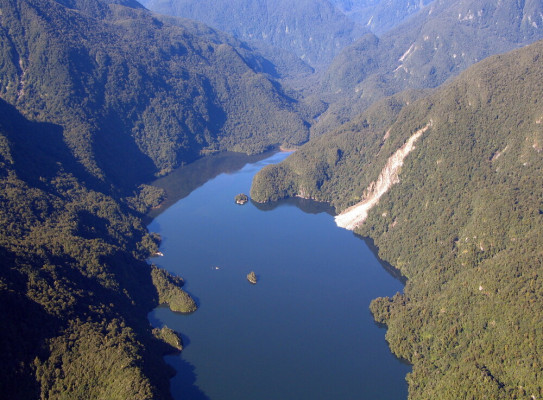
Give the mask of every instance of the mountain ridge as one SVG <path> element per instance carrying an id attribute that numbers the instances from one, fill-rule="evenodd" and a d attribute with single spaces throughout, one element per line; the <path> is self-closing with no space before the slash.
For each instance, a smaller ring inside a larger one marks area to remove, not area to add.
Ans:
<path id="1" fill-rule="evenodd" d="M 231 37 L 187 20 L 161 19 L 132 1 L 68 0 L 3 0 L 0 4 L 0 220 L 3 229 L 0 238 L 0 301 L 2 329 L 0 333 L 0 392 L 8 398 L 169 399 L 169 379 L 174 373 L 162 356 L 180 349 L 166 342 L 161 330 L 152 330 L 146 314 L 160 303 L 168 303 L 177 310 L 194 311 L 195 303 L 181 288 L 183 281 L 149 265 L 146 260 L 157 251 L 160 237 L 146 230 L 142 216 L 161 201 L 164 192 L 143 183 L 207 153 L 231 149 L 255 154 L 279 144 L 297 144 L 307 139 L 308 126 L 298 114 L 300 105 L 272 78 L 276 72 L 267 59 Z M 186 388 L 194 395 L 202 394 L 196 386 Z M 195 382 L 188 365 L 185 379 Z"/>
<path id="2" fill-rule="evenodd" d="M 540 61 L 543 54 L 543 41 L 527 47 L 487 59 L 467 69 L 457 78 L 417 100 L 390 114 L 393 98 L 360 116 L 357 120 L 308 143 L 281 164 L 263 169 L 254 179 L 251 195 L 254 200 L 262 201 L 301 194 L 322 201 L 328 201 L 340 211 L 363 200 L 391 155 L 404 145 L 412 132 L 431 124 L 404 161 L 398 182 L 384 194 L 355 232 L 373 239 L 381 258 L 400 270 L 407 278 L 404 293 L 372 301 L 371 309 L 377 321 L 388 326 L 386 337 L 394 353 L 413 364 L 413 370 L 408 376 L 410 398 L 530 398 L 542 396 L 543 338 L 541 332 L 543 286 L 539 278 L 543 269 L 541 242 L 543 222 L 542 133 L 543 110 L 539 103 L 543 70 Z"/>
<path id="3" fill-rule="evenodd" d="M 543 38 L 543 23 L 540 16 L 543 11 L 543 1 L 532 0 L 519 4 L 512 0 L 502 1 L 498 7 L 492 0 L 459 0 L 451 2 L 439 0 L 430 3 L 406 21 L 380 36 L 366 35 L 340 53 L 331 64 L 321 79 L 321 98 L 331 106 L 320 118 L 320 122 L 312 127 L 312 136 L 321 134 L 356 116 L 377 100 L 406 89 L 435 88 L 471 65 L 491 55 L 506 52 Z"/>
<path id="4" fill-rule="evenodd" d="M 394 27 L 433 1 L 434 0 L 400 0 L 386 1 L 364 0 L 331 0 L 335 5 L 351 19 L 368 28 L 377 35 L 381 35 Z"/>
<path id="5" fill-rule="evenodd" d="M 201 21 L 213 27 L 230 33 L 241 40 L 249 42 L 265 42 L 279 48 L 292 52 L 317 70 L 329 62 L 339 49 L 351 43 L 362 34 L 368 31 L 364 28 L 359 26 L 334 7 L 328 0 L 306 0 L 294 2 L 289 0 L 270 1 L 266 0 L 239 0 L 229 1 L 207 0 L 200 1 L 186 0 L 147 0 L 142 3 L 153 11 L 164 14 L 186 17 Z"/>
<path id="6" fill-rule="evenodd" d="M 16 14 L 10 14 L 11 8 L 5 8 L 3 18 L 11 30 L 3 30 L 7 62 L 3 65 L 4 83 L 0 89 L 2 97 L 25 112 L 36 113 L 31 117 L 65 126 L 66 139 L 83 164 L 96 175 L 117 173 L 108 156 L 96 161 L 93 154 L 106 152 L 115 145 L 115 153 L 136 171 L 149 175 L 166 173 L 175 167 L 198 157 L 200 151 L 234 150 L 250 152 L 260 152 L 276 144 L 299 143 L 306 140 L 308 127 L 296 112 L 296 100 L 284 94 L 279 84 L 272 81 L 269 75 L 254 69 L 258 67 L 258 60 L 237 42 L 219 43 L 221 35 L 214 35 L 214 42 L 194 36 L 180 25 L 167 25 L 143 9 L 96 2 L 70 2 L 71 6 L 81 6 L 83 11 L 66 8 L 54 1 L 47 9 L 44 1 L 25 1 L 18 4 L 18 14 L 26 16 L 19 20 Z M 252 119 L 258 119 L 265 133 L 254 133 L 254 126 L 249 126 Z M 133 183 L 142 179 L 143 175 L 130 177 Z M 40 28 L 29 23 L 41 20 Z M 124 180 L 120 177 L 114 181 L 119 184 Z M 239 139 L 229 139 L 238 134 Z M 56 96 L 43 95 L 50 92 Z"/>
<path id="7" fill-rule="evenodd" d="M 274 79 L 288 73 L 290 62 L 280 68 L 239 40 L 198 23 L 152 14 L 129 0 L 2 0 L 0 19 L 0 220 L 3 230 L 0 240 L 0 316 L 3 328 L 0 337 L 0 391 L 12 398 L 168 398 L 169 370 L 161 355 L 173 351 L 148 324 L 147 311 L 180 290 L 181 278 L 160 275 L 161 289 L 154 282 L 147 258 L 156 252 L 160 237 L 146 231 L 142 217 L 149 208 L 158 205 L 164 193 L 142 183 L 207 153 L 231 149 L 255 154 L 278 144 L 299 145 L 309 138 L 309 124 L 320 116 L 324 103 L 311 99 L 304 106 L 295 91 L 286 89 Z M 543 215 L 541 169 L 543 111 L 540 106 L 543 43 L 484 61 L 436 90 L 408 90 L 383 98 L 391 89 L 374 77 L 382 98 L 339 129 L 311 140 L 284 163 L 264 170 L 256 176 L 251 195 L 258 200 L 299 195 L 328 202 L 339 211 L 362 200 L 391 156 L 407 141 L 409 135 L 433 122 L 404 161 L 398 182 L 382 197 L 356 232 L 374 239 L 381 256 L 408 277 L 405 293 L 375 300 L 370 307 L 377 321 L 388 325 L 387 339 L 394 353 L 415 365 L 409 377 L 411 398 L 522 397 L 543 396 L 542 282 L 541 228 Z M 411 49 L 413 36 L 395 42 L 391 60 L 408 64 L 437 54 Z M 369 35 L 351 49 L 359 56 L 378 51 L 387 40 Z M 524 1 L 525 17 L 514 20 L 530 31 L 540 2 Z M 369 58 L 344 68 L 342 75 L 359 71 L 371 76 L 374 66 Z M 330 89 L 355 89 L 355 74 L 346 82 L 328 82 Z M 186 365 L 187 381 L 194 382 L 193 367 Z M 409 77 L 415 83 L 425 72 L 424 68 Z M 192 385 L 191 394 L 204 395 Z M 454 4 L 482 4 L 471 0 Z M 510 27 L 506 17 L 500 27 Z M 307 66 L 296 64 L 306 74 Z"/>

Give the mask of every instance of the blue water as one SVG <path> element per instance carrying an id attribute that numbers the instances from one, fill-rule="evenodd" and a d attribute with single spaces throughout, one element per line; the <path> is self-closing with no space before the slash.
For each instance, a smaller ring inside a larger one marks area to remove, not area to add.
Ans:
<path id="1" fill-rule="evenodd" d="M 162 234 L 161 250 L 165 256 L 151 260 L 156 264 L 185 278 L 185 289 L 198 301 L 199 309 L 191 315 L 176 314 L 161 306 L 148 315 L 153 326 L 166 325 L 182 333 L 185 347 L 181 355 L 168 356 L 167 361 L 179 371 L 171 381 L 173 397 L 177 399 L 403 399 L 408 397 L 405 376 L 411 368 L 392 355 L 385 341 L 385 330 L 374 323 L 368 307 L 372 298 L 394 294 L 402 289 L 402 283 L 389 274 L 362 240 L 348 231 L 336 227 L 332 216 L 305 202 L 302 209 L 291 202 L 282 202 L 264 211 L 251 203 L 241 206 L 234 204 L 235 194 L 249 193 L 252 177 L 263 165 L 280 162 L 287 154 L 280 153 L 245 166 L 239 171 L 216 175 L 191 192 L 185 190 L 180 200 L 155 217 L 148 229 Z M 258 283 L 252 286 L 245 277 L 252 269 L 257 273 Z"/>

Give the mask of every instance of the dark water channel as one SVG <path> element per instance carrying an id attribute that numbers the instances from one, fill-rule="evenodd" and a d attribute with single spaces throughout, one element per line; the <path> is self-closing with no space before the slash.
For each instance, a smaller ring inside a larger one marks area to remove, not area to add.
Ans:
<path id="1" fill-rule="evenodd" d="M 161 250 L 165 256 L 152 259 L 154 263 L 184 278 L 186 290 L 197 299 L 199 310 L 190 315 L 176 314 L 161 306 L 148 315 L 153 326 L 167 325 L 183 334 L 185 348 L 181 355 L 168 356 L 167 361 L 179 372 L 171 381 L 173 397 L 177 399 L 283 399 L 407 399 L 405 376 L 411 369 L 392 355 L 385 341 L 385 330 L 375 324 L 368 309 L 371 299 L 401 291 L 403 284 L 386 271 L 364 241 L 347 231 L 336 227 L 332 216 L 324 206 L 309 202 L 286 201 L 260 208 L 250 202 L 242 206 L 234 204 L 234 196 L 240 192 L 248 193 L 254 174 L 265 165 L 280 162 L 287 154 L 278 153 L 261 159 L 229 154 L 202 160 L 156 182 L 168 190 L 169 202 L 163 209 L 155 211 L 148 230 L 159 232 L 163 239 Z M 258 283 L 252 286 L 245 277 L 251 269 L 256 272 Z"/>

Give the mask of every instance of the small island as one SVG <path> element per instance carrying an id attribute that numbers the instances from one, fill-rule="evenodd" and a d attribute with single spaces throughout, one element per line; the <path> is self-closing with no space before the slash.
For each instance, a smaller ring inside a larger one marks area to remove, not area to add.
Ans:
<path id="1" fill-rule="evenodd" d="M 181 336 L 177 332 L 165 326 L 161 328 L 154 328 L 152 331 L 153 335 L 158 339 L 168 344 L 178 351 L 183 351 L 183 344 Z"/>
<path id="2" fill-rule="evenodd" d="M 236 204 L 238 204 L 242 205 L 248 202 L 249 199 L 247 195 L 243 193 L 241 193 L 235 196 L 235 200 Z"/>
<path id="3" fill-rule="evenodd" d="M 256 275 L 254 271 L 252 271 L 248 274 L 247 275 L 247 279 L 250 283 L 255 284 L 257 283 L 257 279 Z"/>

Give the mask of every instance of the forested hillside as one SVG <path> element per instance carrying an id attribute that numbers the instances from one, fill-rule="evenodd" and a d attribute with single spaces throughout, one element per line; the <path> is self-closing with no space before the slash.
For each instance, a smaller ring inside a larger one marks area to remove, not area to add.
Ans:
<path id="1" fill-rule="evenodd" d="M 422 133 L 403 165 L 398 179 L 355 232 L 373 238 L 382 256 L 409 279 L 404 293 L 371 303 L 376 320 L 388 325 L 387 339 L 394 353 L 414 364 L 409 378 L 411 398 L 539 398 L 543 396 L 543 245 L 543 110 L 541 106 L 543 42 L 482 62 L 439 89 L 432 89 L 484 57 L 534 41 L 542 36 L 542 0 L 504 1 L 473 0 L 400 2 L 334 1 L 344 11 L 376 6 L 370 14 L 378 18 L 384 4 L 407 6 L 406 13 L 421 11 L 380 38 L 354 23 L 328 0 L 254 2 L 240 12 L 241 2 L 159 2 L 163 6 L 181 6 L 224 24 L 226 16 L 236 24 L 229 32 L 261 43 L 251 45 L 192 20 L 155 15 L 133 0 L 0 0 L 0 398 L 170 399 L 168 378 L 172 372 L 161 356 L 182 346 L 173 330 L 151 330 L 146 313 L 161 302 L 180 312 L 192 312 L 198 305 L 181 288 L 184 281 L 146 263 L 161 239 L 144 228 L 143 216 L 162 201 L 165 193 L 144 183 L 207 154 L 228 150 L 256 154 L 279 145 L 296 147 L 315 137 L 285 162 L 265 169 L 255 178 L 251 197 L 260 202 L 299 195 L 331 203 L 339 212 L 367 197 L 388 160 L 417 131 Z M 277 81 L 313 72 L 309 65 L 324 66 L 344 47 L 316 86 L 316 75 L 306 82 L 295 81 L 307 98 Z M 348 119 L 349 123 L 323 134 Z M 263 43 L 267 39 L 284 50 Z"/>
<path id="2" fill-rule="evenodd" d="M 377 100 L 406 89 L 434 88 L 473 64 L 491 55 L 506 52 L 543 38 L 543 0 L 521 1 L 507 0 L 497 3 L 493 0 L 435 0 L 402 24 L 378 37 L 371 34 L 364 36 L 352 45 L 344 49 L 334 60 L 321 80 L 321 98 L 331 106 L 313 128 L 313 135 L 319 135 L 353 118 Z"/>
<path id="3" fill-rule="evenodd" d="M 208 0 L 144 0 L 143 4 L 155 12 L 199 20 L 213 27 L 230 33 L 242 40 L 250 42 L 263 42 L 293 53 L 313 67 L 325 67 L 342 48 L 352 43 L 368 30 L 358 25 L 341 12 L 327 0 Z"/>
<path id="4" fill-rule="evenodd" d="M 540 398 L 543 394 L 543 184 L 543 109 L 540 103 L 543 86 L 543 41 L 520 50 L 488 59 L 467 70 L 457 79 L 414 103 L 403 95 L 383 101 L 353 122 L 304 146 L 280 165 L 267 167 L 255 177 L 250 195 L 258 201 L 297 195 L 330 202 L 340 211 L 367 198 L 390 157 L 416 132 L 425 127 L 413 150 L 404 160 L 398 179 L 369 212 L 368 218 L 355 230 L 358 234 L 371 237 L 379 249 L 379 255 L 396 267 L 408 278 L 404 293 L 374 301 L 371 308 L 377 321 L 388 325 L 387 339 L 394 353 L 413 364 L 413 371 L 408 376 L 410 399 L 507 398 Z"/>
<path id="5" fill-rule="evenodd" d="M 434 0 L 329 0 L 334 4 L 346 15 L 355 22 L 367 27 L 375 34 L 380 35 L 391 29 L 433 1 Z"/>
<path id="6" fill-rule="evenodd" d="M 0 221 L 2 228 L 0 239 L 1 266 L 0 271 L 1 324 L 0 339 L 0 389 L 4 398 L 20 399 L 39 398 L 107 398 L 113 399 L 167 397 L 168 369 L 159 356 L 169 348 L 154 339 L 146 320 L 146 311 L 158 302 L 158 295 L 152 284 L 149 267 L 144 260 L 157 248 L 156 239 L 148 235 L 139 218 L 111 196 L 85 186 L 83 181 L 90 178 L 76 160 L 63 140 L 61 127 L 52 124 L 32 122 L 26 119 L 11 106 L 0 99 Z"/>
<path id="7" fill-rule="evenodd" d="M 148 265 L 145 260 L 157 250 L 158 236 L 147 233 L 141 216 L 162 200 L 163 192 L 142 183 L 205 154 L 228 149 L 256 153 L 279 144 L 292 145 L 306 141 L 308 129 L 295 99 L 286 95 L 273 77 L 278 72 L 269 61 L 234 39 L 193 22 L 155 17 L 135 1 L 65 0 L 1 0 L 0 5 L 0 251 L 0 397 L 12 399 L 143 399 L 170 398 L 168 378 L 174 371 L 163 362 L 162 355 L 180 349 L 179 339 L 169 329 L 151 330 L 146 313 L 162 302 L 179 312 L 193 312 L 197 304 L 181 288 L 183 280 Z"/>
<path id="8" fill-rule="evenodd" d="M 143 9 L 103 3 L 97 0 L 71 4 L 69 8 L 55 1 L 40 0 L 6 1 L 2 11 L 2 55 L 0 96 L 34 120 L 54 123 L 64 127 L 63 135 L 71 150 L 92 175 L 106 177 L 118 184 L 134 183 L 155 173 L 163 174 L 203 153 L 225 149 L 249 152 L 260 152 L 276 144 L 299 144 L 307 139 L 307 124 L 295 111 L 297 102 L 283 93 L 279 85 L 271 80 L 265 69 L 267 62 L 230 37 L 231 43 L 211 30 L 200 29 L 196 37 L 194 22 L 185 28 L 180 20 L 176 25 L 162 21 Z"/>

